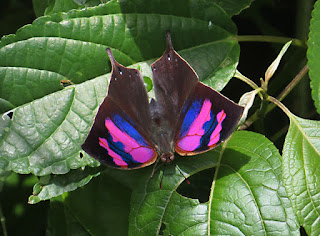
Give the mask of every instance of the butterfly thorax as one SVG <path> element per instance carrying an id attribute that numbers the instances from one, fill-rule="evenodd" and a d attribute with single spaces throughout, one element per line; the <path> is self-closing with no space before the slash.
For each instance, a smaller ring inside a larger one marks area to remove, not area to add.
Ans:
<path id="1" fill-rule="evenodd" d="M 170 128 L 168 121 L 164 118 L 162 114 L 161 108 L 157 102 L 153 99 L 152 98 L 150 105 L 151 114 L 152 122 L 152 137 L 153 141 L 156 145 L 157 152 L 160 157 L 161 161 L 165 163 L 169 163 L 173 161 L 174 159 L 174 145 L 173 138 L 174 134 Z"/>

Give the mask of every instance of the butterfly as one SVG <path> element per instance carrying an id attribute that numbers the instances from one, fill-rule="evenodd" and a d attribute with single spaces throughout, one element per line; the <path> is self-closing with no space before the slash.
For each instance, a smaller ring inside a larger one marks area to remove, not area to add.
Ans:
<path id="1" fill-rule="evenodd" d="M 108 94 L 100 106 L 93 125 L 90 132 L 82 146 L 83 150 L 103 164 L 116 168 L 127 169 L 136 169 L 151 165 L 159 158 L 163 163 L 169 163 L 173 161 L 175 152 L 182 156 L 196 155 L 210 150 L 216 147 L 228 138 L 237 126 L 243 112 L 243 108 L 209 87 L 200 82 L 196 73 L 191 67 L 174 49 L 172 45 L 170 32 L 168 31 L 166 36 L 167 40 L 167 47 L 161 58 L 154 62 L 151 66 L 153 74 L 153 84 L 156 98 L 149 100 L 142 76 L 138 70 L 125 67 L 117 62 L 109 47 L 107 51 L 112 65 L 112 73 L 109 85 Z"/>

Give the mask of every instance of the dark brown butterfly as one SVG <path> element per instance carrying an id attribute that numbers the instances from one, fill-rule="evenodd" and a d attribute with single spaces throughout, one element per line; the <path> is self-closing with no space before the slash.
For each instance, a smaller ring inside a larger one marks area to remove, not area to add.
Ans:
<path id="1" fill-rule="evenodd" d="M 195 155 L 213 149 L 230 136 L 237 125 L 242 114 L 243 108 L 209 87 L 200 82 L 195 72 L 185 60 L 179 56 L 172 46 L 170 33 L 167 32 L 167 48 L 162 57 L 151 65 L 153 73 L 153 81 L 155 92 L 155 98 L 149 103 L 147 92 L 141 75 L 138 70 L 124 67 L 115 60 L 110 49 L 107 50 L 112 66 L 112 74 L 107 97 L 104 100 L 100 107 L 90 132 L 82 147 L 88 154 L 107 166 L 125 169 L 133 169 L 140 168 L 150 165 L 156 161 L 159 156 L 163 162 L 170 163 L 174 158 L 174 151 L 183 156 L 188 155 Z"/>

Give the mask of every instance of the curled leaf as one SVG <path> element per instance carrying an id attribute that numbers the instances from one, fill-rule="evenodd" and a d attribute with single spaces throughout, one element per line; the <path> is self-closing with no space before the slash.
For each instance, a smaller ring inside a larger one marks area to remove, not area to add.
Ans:
<path id="1" fill-rule="evenodd" d="M 239 122 L 239 124 L 243 124 L 245 121 L 247 117 L 249 109 L 252 107 L 255 97 L 260 90 L 261 92 L 261 89 L 256 89 L 242 95 L 241 99 L 240 97 L 239 105 L 244 106 L 245 108 L 241 118 Z"/>
<path id="2" fill-rule="evenodd" d="M 265 73 L 265 82 L 268 83 L 268 82 L 273 75 L 274 73 L 277 69 L 283 56 L 292 42 L 292 40 L 291 40 L 284 45 L 279 54 L 277 57 L 268 68 Z"/>

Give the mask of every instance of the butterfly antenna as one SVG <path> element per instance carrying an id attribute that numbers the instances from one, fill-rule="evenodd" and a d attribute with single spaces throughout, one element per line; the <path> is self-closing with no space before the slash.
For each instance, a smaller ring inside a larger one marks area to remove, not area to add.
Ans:
<path id="1" fill-rule="evenodd" d="M 171 35 L 170 30 L 167 30 L 166 34 L 167 46 L 169 49 L 173 49 L 171 38 Z"/>
<path id="2" fill-rule="evenodd" d="M 160 190 L 162 187 L 162 183 L 165 172 L 167 164 L 165 164 L 164 167 L 163 173 L 161 177 L 160 184 Z"/>
<path id="3" fill-rule="evenodd" d="M 187 178 L 183 173 L 178 165 L 176 165 L 176 166 L 180 173 L 185 179 L 188 184 L 190 184 L 190 182 Z"/>
<path id="4" fill-rule="evenodd" d="M 151 179 L 153 177 L 156 167 L 160 159 L 158 158 L 155 163 L 151 174 L 150 177 Z"/>

